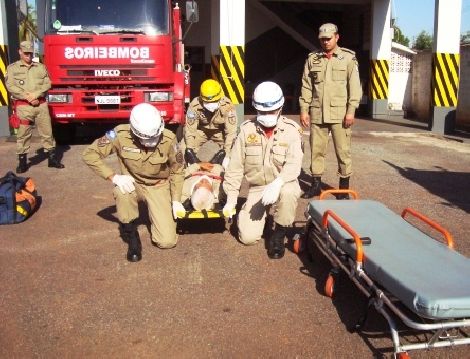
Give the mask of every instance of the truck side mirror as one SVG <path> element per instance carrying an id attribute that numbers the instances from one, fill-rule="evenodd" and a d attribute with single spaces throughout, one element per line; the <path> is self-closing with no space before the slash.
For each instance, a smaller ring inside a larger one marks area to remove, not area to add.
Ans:
<path id="1" fill-rule="evenodd" d="M 186 1 L 186 21 L 191 23 L 195 23 L 199 21 L 199 14 L 198 7 L 197 3 L 193 0 L 189 1 Z"/>

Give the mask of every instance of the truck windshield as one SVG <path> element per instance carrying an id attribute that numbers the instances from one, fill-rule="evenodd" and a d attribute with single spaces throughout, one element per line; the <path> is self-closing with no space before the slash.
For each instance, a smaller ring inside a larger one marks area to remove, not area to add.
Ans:
<path id="1" fill-rule="evenodd" d="M 168 5 L 168 0 L 47 0 L 46 15 L 46 32 L 51 33 L 94 33 L 98 34 L 125 33 L 165 34 L 169 33 Z"/>

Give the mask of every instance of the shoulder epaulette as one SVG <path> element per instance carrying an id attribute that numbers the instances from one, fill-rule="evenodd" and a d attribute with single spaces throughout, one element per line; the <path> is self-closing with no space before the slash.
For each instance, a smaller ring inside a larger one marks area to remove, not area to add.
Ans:
<path id="1" fill-rule="evenodd" d="M 313 57 L 322 57 L 322 53 L 320 52 L 312 52 L 308 54 L 308 58 Z"/>
<path id="2" fill-rule="evenodd" d="M 130 125 L 128 124 L 122 124 L 117 126 L 116 126 L 114 130 L 116 131 L 114 132 L 129 131 L 130 129 Z"/>
<path id="3" fill-rule="evenodd" d="M 349 53 L 355 56 L 355 51 L 345 48 L 341 47 L 341 50 L 345 52 Z"/>
<path id="4" fill-rule="evenodd" d="M 227 105 L 225 104 L 232 105 L 232 103 L 230 99 L 224 96 L 220 101 L 221 106 L 222 105 Z"/>
<path id="5" fill-rule="evenodd" d="M 164 129 L 162 135 L 164 137 L 166 137 L 170 139 L 171 140 L 173 140 L 176 136 L 172 131 L 168 129 Z"/>
<path id="6" fill-rule="evenodd" d="M 241 127 L 249 123 L 253 123 L 254 122 L 256 118 L 252 118 L 247 120 L 246 120 L 241 123 L 240 126 Z"/>
<path id="7" fill-rule="evenodd" d="M 192 107 L 197 106 L 195 105 L 200 105 L 199 99 L 200 98 L 196 97 L 190 102 L 189 106 Z"/>
<path id="8" fill-rule="evenodd" d="M 284 117 L 282 117 L 285 123 L 293 126 L 297 129 L 300 128 L 300 125 L 297 123 L 295 121 L 283 116 Z"/>

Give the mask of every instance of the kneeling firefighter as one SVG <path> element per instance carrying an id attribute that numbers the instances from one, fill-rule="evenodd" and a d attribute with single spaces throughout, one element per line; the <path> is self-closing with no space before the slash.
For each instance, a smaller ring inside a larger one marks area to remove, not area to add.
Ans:
<path id="1" fill-rule="evenodd" d="M 247 245 L 254 244 L 260 240 L 265 226 L 266 216 L 273 204 L 275 208 L 273 216 L 275 224 L 274 231 L 268 241 L 268 256 L 274 260 L 283 257 L 285 250 L 284 243 L 287 227 L 291 226 L 295 218 L 297 203 L 301 193 L 297 178 L 300 174 L 303 154 L 301 144 L 301 128 L 297 123 L 281 115 L 284 98 L 282 90 L 276 83 L 267 81 L 257 85 L 253 95 L 253 106 L 257 111 L 257 116 L 242 123 L 230 155 L 231 159 L 224 178 L 223 187 L 227 197 L 227 201 L 223 209 L 226 216 L 230 215 L 236 206 L 242 180 L 244 176 L 249 184 L 247 200 L 238 215 L 238 228 L 240 241 Z"/>
<path id="2" fill-rule="evenodd" d="M 185 211 L 181 201 L 181 194 L 184 177 L 183 167 L 184 163 L 183 155 L 177 144 L 176 136 L 170 130 L 164 129 L 164 123 L 159 111 L 149 103 L 140 103 L 133 108 L 130 115 L 130 124 L 119 125 L 94 142 L 84 151 L 83 156 L 84 161 L 97 175 L 112 182 L 115 186 L 113 194 L 116 202 L 117 214 L 123 239 L 128 243 L 127 259 L 132 262 L 140 261 L 142 257 L 140 240 L 136 221 L 139 216 L 138 205 L 139 200 L 146 201 L 151 225 L 151 238 L 153 243 L 160 248 L 172 248 L 177 244 L 176 223 L 176 211 Z M 117 155 L 121 174 L 116 173 L 103 159 L 113 153 Z"/>

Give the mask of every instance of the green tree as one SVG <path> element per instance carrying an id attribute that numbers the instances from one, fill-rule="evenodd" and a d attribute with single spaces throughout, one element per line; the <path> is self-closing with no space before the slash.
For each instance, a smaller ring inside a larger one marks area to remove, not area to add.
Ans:
<path id="1" fill-rule="evenodd" d="M 466 31 L 468 32 L 461 34 L 461 43 L 464 44 L 469 44 L 470 42 L 470 31 Z"/>
<path id="2" fill-rule="evenodd" d="M 393 39 L 393 41 L 408 47 L 410 42 L 409 38 L 404 35 L 399 27 L 395 25 L 393 25 L 394 34 Z"/>
<path id="3" fill-rule="evenodd" d="M 420 50 L 431 49 L 432 46 L 433 38 L 430 34 L 423 30 L 423 31 L 420 32 L 415 41 L 414 46 L 415 49 Z"/>
<path id="4" fill-rule="evenodd" d="M 28 3 L 26 3 L 26 9 L 27 13 L 25 14 L 21 11 L 19 7 L 19 2 L 17 8 L 17 13 L 19 32 L 19 40 L 22 41 L 26 40 L 34 42 L 34 39 L 38 37 L 36 19 L 37 19 L 36 12 L 34 7 Z"/>

